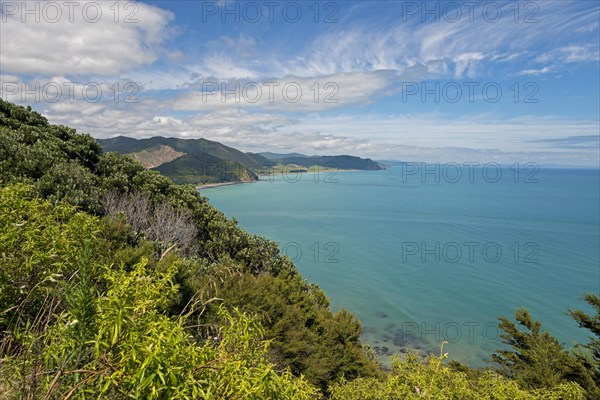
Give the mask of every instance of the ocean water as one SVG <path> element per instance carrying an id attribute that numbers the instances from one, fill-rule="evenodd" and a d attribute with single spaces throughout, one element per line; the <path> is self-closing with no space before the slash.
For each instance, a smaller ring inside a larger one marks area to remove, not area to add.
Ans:
<path id="1" fill-rule="evenodd" d="M 450 357 L 476 367 L 486 366 L 490 354 L 501 346 L 497 322 L 498 316 L 508 316 L 520 306 L 525 307 L 567 346 L 587 340 L 587 332 L 579 329 L 566 313 L 566 309 L 579 308 L 591 311 L 580 298 L 583 292 L 600 292 L 600 178 L 598 170 L 536 169 L 530 166 L 486 168 L 419 166 L 412 165 L 379 171 L 360 171 L 263 177 L 261 182 L 201 190 L 214 206 L 238 220 L 241 227 L 279 242 L 284 252 L 293 259 L 305 278 L 320 285 L 330 299 L 333 310 L 347 308 L 363 322 L 363 342 L 374 347 L 385 361 L 390 354 L 412 349 L 425 353 L 439 353 L 440 341 L 447 340 L 444 350 Z"/>

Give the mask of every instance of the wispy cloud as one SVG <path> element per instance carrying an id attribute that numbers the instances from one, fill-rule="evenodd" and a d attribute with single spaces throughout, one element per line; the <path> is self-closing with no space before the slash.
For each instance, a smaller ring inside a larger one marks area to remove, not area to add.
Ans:
<path id="1" fill-rule="evenodd" d="M 535 143 L 541 143 L 546 144 L 550 147 L 557 148 L 561 148 L 589 150 L 593 150 L 600 151 L 600 135 L 589 135 L 585 136 L 573 136 L 557 138 L 553 138 L 541 139 L 533 141 Z"/>
<path id="2" fill-rule="evenodd" d="M 560 47 L 544 53 L 537 57 L 536 61 L 543 63 L 547 62 L 562 63 L 591 62 L 600 60 L 600 51 L 598 51 L 598 47 L 593 45 L 570 45 L 568 46 Z"/>
<path id="3" fill-rule="evenodd" d="M 528 69 L 521 71 L 516 74 L 518 76 L 535 76 L 545 74 L 551 72 L 551 68 L 549 67 L 542 67 L 544 68 L 536 69 Z"/>

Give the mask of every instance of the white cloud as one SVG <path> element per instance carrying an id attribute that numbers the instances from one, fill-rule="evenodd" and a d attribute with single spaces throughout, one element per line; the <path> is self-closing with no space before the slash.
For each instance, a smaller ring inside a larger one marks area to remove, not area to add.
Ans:
<path id="1" fill-rule="evenodd" d="M 394 9 L 391 5 L 389 18 L 379 18 L 375 21 L 350 24 L 315 38 L 311 45 L 295 57 L 287 57 L 271 66 L 270 72 L 279 71 L 283 74 L 306 77 L 357 71 L 369 72 L 383 70 L 392 70 L 402 74 L 412 65 L 421 65 L 426 68 L 421 70 L 421 79 L 452 76 L 458 78 L 489 74 L 491 63 L 504 63 L 521 61 L 525 57 L 533 57 L 541 52 L 560 53 L 564 62 L 577 62 L 597 59 L 597 44 L 585 44 L 565 45 L 565 41 L 574 39 L 572 32 L 577 27 L 597 24 L 598 10 L 592 10 L 588 7 L 581 7 L 579 2 L 537 2 L 538 10 L 533 15 L 531 7 L 519 5 L 520 14 L 515 15 L 514 3 L 502 3 L 502 17 L 495 23 L 486 21 L 483 15 L 483 5 L 478 3 L 473 21 L 469 19 L 467 10 L 463 10 L 463 17 L 458 22 L 420 23 L 419 18 L 400 23 Z M 558 39 L 548 42 L 548 31 Z M 561 48 L 551 49 L 557 43 Z"/>
<path id="2" fill-rule="evenodd" d="M 54 112 L 60 114 L 67 114 L 76 113 L 78 116 L 77 120 L 82 121 L 88 118 L 92 118 L 106 108 L 106 105 L 84 102 L 73 103 L 65 102 L 52 104 L 48 109 L 50 109 Z"/>
<path id="3" fill-rule="evenodd" d="M 476 75 L 478 63 L 486 57 L 482 53 L 478 52 L 472 52 L 470 53 L 463 53 L 453 58 L 455 65 L 455 78 L 461 78 L 464 74 L 466 70 L 467 76 L 472 77 Z"/>
<path id="4" fill-rule="evenodd" d="M 169 116 L 154 116 L 151 121 L 142 124 L 143 127 L 149 127 L 153 128 L 160 129 L 164 127 L 178 127 L 183 126 L 183 121 Z"/>
<path id="5" fill-rule="evenodd" d="M 491 61 L 496 61 L 500 63 L 505 63 L 517 60 L 518 59 L 528 56 L 528 54 L 531 52 L 527 51 L 518 51 L 520 52 L 513 53 L 509 53 L 495 54 L 495 55 L 491 57 Z"/>
<path id="6" fill-rule="evenodd" d="M 208 110 L 232 108 L 260 108 L 264 110 L 283 110 L 299 112 L 321 111 L 334 108 L 357 105 L 365 105 L 371 102 L 375 95 L 383 94 L 389 87 L 392 80 L 389 72 L 382 71 L 375 73 L 359 72 L 338 74 L 311 78 L 290 77 L 256 82 L 248 81 L 221 82 L 210 79 L 196 83 L 200 90 L 195 92 L 185 93 L 175 101 L 173 107 L 178 110 Z"/>
<path id="7" fill-rule="evenodd" d="M 25 80 L 13 75 L 0 75 L 0 96 L 5 100 L 21 104 L 33 104 L 38 103 L 42 104 L 72 106 L 81 103 L 103 104 L 108 103 L 129 103 L 139 101 L 140 93 L 143 88 L 131 80 L 121 80 L 109 81 L 110 78 L 94 79 L 83 78 L 79 79 L 70 79 L 64 76 L 35 77 Z"/>
<path id="8" fill-rule="evenodd" d="M 460 119 L 450 116 L 431 114 L 409 115 L 405 114 L 391 115 L 368 114 L 363 116 L 347 115 L 330 116 L 312 114 L 299 120 L 277 113 L 256 113 L 243 109 L 230 108 L 176 116 L 163 110 L 164 104 L 150 102 L 131 105 L 125 110 L 117 105 L 100 106 L 93 104 L 68 105 L 54 104 L 43 111 L 52 123 L 67 124 L 97 137 L 124 135 L 136 137 L 168 136 L 186 138 L 205 138 L 218 141 L 245 151 L 295 151 L 311 154 L 351 154 L 379 159 L 401 159 L 411 161 L 450 162 L 530 162 L 562 164 L 597 165 L 599 155 L 598 149 L 591 147 L 576 148 L 558 146 L 547 139 L 561 139 L 567 136 L 597 136 L 598 121 L 549 117 L 529 116 L 500 120 L 491 115 L 480 115 Z"/>
<path id="9" fill-rule="evenodd" d="M 515 75 L 519 76 L 533 76 L 545 74 L 551 72 L 551 68 L 549 67 L 544 67 L 540 69 L 529 69 L 521 71 Z"/>
<path id="10" fill-rule="evenodd" d="M 48 75 L 109 75 L 131 70 L 138 66 L 154 62 L 158 57 L 164 42 L 169 35 L 167 26 L 174 17 L 171 12 L 139 2 L 51 2 L 55 7 L 49 7 L 43 2 L 9 2 L 17 8 L 9 8 L 3 3 L 0 28 L 1 63 L 3 71 L 21 74 Z M 29 10 L 34 10 L 34 14 L 24 14 L 25 7 Z M 117 8 L 121 11 L 118 16 L 114 13 Z"/>
<path id="11" fill-rule="evenodd" d="M 481 115 L 460 119 L 432 114 L 417 115 L 369 115 L 362 117 L 349 116 L 327 117 L 313 117 L 304 119 L 293 126 L 282 127 L 279 131 L 283 134 L 301 132 L 307 135 L 319 134 L 323 137 L 339 138 L 342 131 L 345 146 L 340 147 L 340 151 L 352 152 L 351 143 L 359 143 L 363 149 L 359 154 L 377 158 L 389 158 L 432 161 L 470 161 L 489 162 L 492 155 L 505 162 L 514 162 L 541 161 L 542 153 L 546 163 L 551 161 L 551 155 L 555 156 L 554 162 L 561 163 L 572 157 L 571 162 L 580 162 L 587 165 L 598 164 L 599 149 L 589 149 L 578 151 L 555 148 L 549 149 L 546 144 L 534 141 L 551 138 L 563 138 L 566 132 L 575 136 L 597 135 L 598 121 L 590 121 L 551 117 L 526 116 L 504 120 L 499 120 L 490 115 Z M 312 146 L 303 140 L 299 146 Z M 297 145 L 289 150 L 301 151 Z"/>
<path id="12" fill-rule="evenodd" d="M 564 46 L 542 54 L 535 59 L 540 62 L 568 63 L 581 62 L 596 61 L 600 60 L 600 54 L 597 47 L 590 45 L 582 46 L 584 45 L 571 45 L 567 46 Z"/>

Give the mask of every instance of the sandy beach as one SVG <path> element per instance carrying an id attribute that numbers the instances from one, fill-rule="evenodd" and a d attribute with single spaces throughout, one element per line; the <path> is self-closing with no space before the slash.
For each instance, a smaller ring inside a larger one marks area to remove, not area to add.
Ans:
<path id="1" fill-rule="evenodd" d="M 196 189 L 199 190 L 213 188 L 225 186 L 228 186 L 242 184 L 257 182 L 258 181 L 237 181 L 235 182 L 223 182 L 217 183 L 207 184 L 196 186 Z"/>

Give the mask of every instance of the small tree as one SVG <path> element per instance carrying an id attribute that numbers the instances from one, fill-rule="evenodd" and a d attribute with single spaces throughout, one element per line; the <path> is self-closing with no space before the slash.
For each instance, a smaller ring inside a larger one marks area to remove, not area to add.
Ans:
<path id="1" fill-rule="evenodd" d="M 514 313 L 518 326 L 504 317 L 500 317 L 499 327 L 503 332 L 500 336 L 505 344 L 511 347 L 511 350 L 498 350 L 491 358 L 500 365 L 500 372 L 509 377 L 515 379 L 523 386 L 533 388 L 552 387 L 560 383 L 568 373 L 565 369 L 571 362 L 569 355 L 555 337 L 545 331 L 541 331 L 541 322 L 533 320 L 529 312 L 525 308 L 521 308 Z"/>
<path id="2" fill-rule="evenodd" d="M 562 383 L 575 382 L 587 391 L 588 398 L 594 398 L 597 386 L 589 372 L 576 356 L 565 350 L 562 344 L 553 336 L 549 333 L 541 330 L 541 321 L 534 321 L 527 309 L 521 308 L 514 313 L 519 326 L 503 317 L 499 318 L 499 327 L 503 332 L 500 336 L 505 344 L 511 347 L 511 350 L 498 350 L 491 358 L 500 365 L 499 372 L 508 377 L 514 379 L 524 388 L 553 388 Z"/>
<path id="3" fill-rule="evenodd" d="M 587 344 L 578 347 L 591 351 L 591 359 L 585 352 L 576 354 L 579 359 L 593 374 L 596 386 L 600 387 L 600 296 L 590 293 L 583 295 L 583 299 L 593 307 L 595 311 L 595 315 L 589 315 L 580 310 L 569 310 L 568 314 L 578 323 L 579 327 L 589 330 L 594 335 Z M 600 392 L 597 392 L 597 393 L 600 398 Z"/>

